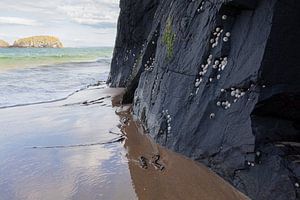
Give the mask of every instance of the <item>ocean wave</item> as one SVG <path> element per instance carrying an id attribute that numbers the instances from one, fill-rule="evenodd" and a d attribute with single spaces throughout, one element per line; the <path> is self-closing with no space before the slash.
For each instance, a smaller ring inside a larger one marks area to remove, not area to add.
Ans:
<path id="1" fill-rule="evenodd" d="M 107 79 L 109 71 L 109 61 L 105 59 L 98 62 L 91 62 L 67 63 L 53 64 L 36 67 L 10 69 L 0 73 L 0 109 L 22 106 L 47 103 L 64 100 L 65 99 L 77 92 L 95 85 L 104 84 Z"/>

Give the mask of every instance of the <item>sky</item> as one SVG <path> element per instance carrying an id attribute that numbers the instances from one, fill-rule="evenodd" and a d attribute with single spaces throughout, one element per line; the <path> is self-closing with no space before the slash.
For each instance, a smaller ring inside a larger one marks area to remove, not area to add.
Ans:
<path id="1" fill-rule="evenodd" d="M 12 44 L 15 40 L 20 38 L 38 35 L 50 35 L 58 37 L 61 40 L 65 47 L 73 47 L 114 46 L 114 43 L 116 35 L 117 19 L 119 14 L 119 0 L 0 0 L 0 38 Z"/>

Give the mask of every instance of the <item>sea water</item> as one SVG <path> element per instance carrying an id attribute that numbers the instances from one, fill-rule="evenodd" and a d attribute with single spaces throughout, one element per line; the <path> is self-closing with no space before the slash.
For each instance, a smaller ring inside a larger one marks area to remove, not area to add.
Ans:
<path id="1" fill-rule="evenodd" d="M 110 62 L 112 54 L 112 48 L 106 47 L 100 48 L 64 48 L 60 49 L 38 48 L 0 48 L 0 108 L 39 103 L 53 101 L 65 98 L 76 91 L 83 89 L 91 85 L 96 84 L 100 81 L 105 81 L 108 75 Z"/>

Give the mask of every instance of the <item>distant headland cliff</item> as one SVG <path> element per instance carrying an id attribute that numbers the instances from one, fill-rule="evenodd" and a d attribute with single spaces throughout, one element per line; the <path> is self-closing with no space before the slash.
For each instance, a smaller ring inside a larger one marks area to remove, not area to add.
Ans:
<path id="1" fill-rule="evenodd" d="M 9 47 L 9 43 L 5 42 L 7 41 L 1 40 L 0 41 L 0 48 L 4 48 Z"/>
<path id="2" fill-rule="evenodd" d="M 63 48 L 63 44 L 61 42 L 57 37 L 49 36 L 32 36 L 34 37 L 29 37 L 16 40 L 13 45 L 9 45 L 8 43 L 2 40 L 0 40 L 0 47 L 4 47 L 4 48 L 8 47 L 27 48 Z"/>
<path id="3" fill-rule="evenodd" d="M 62 48 L 63 46 L 63 45 L 58 38 L 51 36 L 32 36 L 34 37 L 23 38 L 15 41 L 13 45 L 13 47 L 18 47 L 25 48 L 29 47 L 34 48 Z"/>

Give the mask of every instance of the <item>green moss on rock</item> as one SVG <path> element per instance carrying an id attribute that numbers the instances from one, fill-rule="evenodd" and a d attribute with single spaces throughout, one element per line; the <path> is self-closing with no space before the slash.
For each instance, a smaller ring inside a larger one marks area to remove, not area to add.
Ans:
<path id="1" fill-rule="evenodd" d="M 175 34 L 173 31 L 172 22 L 171 18 L 168 18 L 167 21 L 165 29 L 163 35 L 163 41 L 166 46 L 167 50 L 167 55 L 168 59 L 171 59 L 173 57 L 174 45 L 176 35 Z"/>

